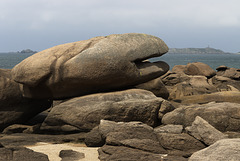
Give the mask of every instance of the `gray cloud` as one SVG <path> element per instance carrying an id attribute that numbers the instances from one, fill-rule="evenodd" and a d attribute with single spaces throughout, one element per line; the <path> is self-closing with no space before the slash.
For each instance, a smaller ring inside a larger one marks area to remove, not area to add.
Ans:
<path id="1" fill-rule="evenodd" d="M 0 1 L 0 51 L 9 51 L 20 50 L 26 48 L 31 48 L 35 50 L 41 50 L 59 44 L 86 39 L 96 36 L 105 35 L 116 33 L 137 32 L 151 34 L 162 38 L 171 47 L 205 47 L 208 45 L 228 51 L 239 51 L 239 33 L 238 29 L 240 26 L 240 12 L 239 8 L 240 4 L 240 0 L 193 0 L 136 0 L 81 0 L 20 0 L 7 0 L 5 1 Z"/>

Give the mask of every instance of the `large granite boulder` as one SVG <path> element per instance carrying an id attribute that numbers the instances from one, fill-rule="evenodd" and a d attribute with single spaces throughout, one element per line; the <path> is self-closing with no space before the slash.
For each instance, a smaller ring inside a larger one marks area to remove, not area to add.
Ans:
<path id="1" fill-rule="evenodd" d="M 240 156 L 240 140 L 239 138 L 237 139 L 224 139 L 220 140 L 208 147 L 199 151 L 194 153 L 189 159 L 189 161 L 221 161 L 235 161 L 239 160 Z"/>
<path id="2" fill-rule="evenodd" d="M 201 105 L 197 105 L 183 106 L 176 109 L 171 112 L 168 113 L 163 116 L 162 121 L 163 124 L 172 124 L 183 125 L 184 127 L 189 126 L 190 126 L 195 119 L 196 116 L 199 116 L 205 120 L 211 125 L 217 129 L 222 132 L 229 131 L 234 131 L 239 132 L 240 130 L 240 104 L 234 103 L 225 102 L 221 103 L 215 103 L 214 102 L 210 103 Z"/>
<path id="3" fill-rule="evenodd" d="M 6 69 L 7 70 L 1 69 L 0 70 L 0 131 L 1 131 L 6 127 L 12 124 L 18 123 L 23 123 L 27 121 L 39 113 L 45 110 L 51 106 L 51 101 L 45 100 L 30 99 L 26 98 L 23 97 L 20 89 L 22 86 L 11 79 L 11 74 L 10 70 Z"/>
<path id="4" fill-rule="evenodd" d="M 56 46 L 37 53 L 24 60 L 13 68 L 12 71 L 13 77 L 16 82 L 23 84 L 23 92 L 25 97 L 36 98 L 50 98 L 59 99 L 83 95 L 91 93 L 114 90 L 121 88 L 124 88 L 146 82 L 156 78 L 162 75 L 168 71 L 169 67 L 166 63 L 161 61 L 152 63 L 144 60 L 153 57 L 160 56 L 168 51 L 167 45 L 160 39 L 151 35 L 131 33 L 132 34 L 124 34 L 96 37 L 88 40 L 65 44 Z"/>
<path id="5" fill-rule="evenodd" d="M 103 119 L 117 121 L 140 121 L 147 124 L 151 126 L 156 126 L 160 121 L 158 118 L 158 113 L 164 113 L 170 109 L 174 109 L 171 107 L 166 109 L 167 104 L 164 102 L 164 110 L 159 110 L 161 109 L 161 105 L 165 100 L 159 97 L 157 97 L 152 93 L 148 91 L 139 89 L 129 89 L 131 90 L 119 91 L 117 92 L 101 93 L 78 97 L 71 99 L 52 108 L 50 112 L 42 125 L 41 130 L 56 132 L 64 132 L 85 131 L 89 131 L 99 124 L 100 120 Z"/>
<path id="6" fill-rule="evenodd" d="M 184 73 L 188 75 L 200 75 L 208 77 L 212 77 L 212 76 L 216 75 L 216 71 L 214 70 L 209 66 L 208 65 L 201 62 L 196 62 L 194 63 L 188 63 L 185 68 Z"/>

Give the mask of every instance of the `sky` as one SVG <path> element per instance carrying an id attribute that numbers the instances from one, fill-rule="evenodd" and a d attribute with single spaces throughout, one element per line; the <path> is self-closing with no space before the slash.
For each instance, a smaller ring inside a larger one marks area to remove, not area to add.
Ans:
<path id="1" fill-rule="evenodd" d="M 228 52 L 240 52 L 240 0 L 0 0 L 0 52 L 19 51 L 26 49 L 30 49 L 39 51 L 61 44 L 89 39 L 98 36 L 106 36 L 111 34 L 134 33 L 143 33 L 153 35 L 160 38 L 171 48 L 201 48 L 210 47 L 222 50 Z"/>

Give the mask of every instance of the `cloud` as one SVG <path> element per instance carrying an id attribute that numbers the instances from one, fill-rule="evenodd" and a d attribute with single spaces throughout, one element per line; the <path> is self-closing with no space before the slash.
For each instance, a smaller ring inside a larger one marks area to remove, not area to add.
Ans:
<path id="1" fill-rule="evenodd" d="M 122 0 L 120 1 L 104 0 L 99 1 L 95 0 L 80 1 L 76 0 L 20 0 L 22 1 L 14 0 L 9 0 L 7 1 L 1 1 L 1 22 L 7 25 L 12 25 L 24 23 L 26 28 L 27 27 L 34 29 L 45 29 L 52 26 L 61 24 L 66 25 L 81 26 L 87 23 L 92 25 L 99 24 L 104 24 L 104 27 L 128 24 L 129 27 L 134 27 L 141 26 L 150 27 L 154 25 L 170 25 L 177 24 L 180 26 L 188 26 L 211 27 L 240 26 L 240 12 L 238 6 L 240 6 L 240 1 L 234 0 L 225 1 L 223 0 L 193 0 L 195 1 L 187 0 L 168 0 L 170 1 L 162 0 Z"/>
<path id="2" fill-rule="evenodd" d="M 29 37 L 29 41 L 25 40 L 26 44 L 33 39 L 45 47 L 48 42 L 48 47 L 55 44 L 49 42 L 61 43 L 67 41 L 72 41 L 79 40 L 79 36 L 83 39 L 101 35 L 105 35 L 113 33 L 138 32 L 143 32 L 163 37 L 168 40 L 171 38 L 170 42 L 174 41 L 176 45 L 183 44 L 179 43 L 182 38 L 182 42 L 193 42 L 193 36 L 197 39 L 204 36 L 206 40 L 210 34 L 214 38 L 219 33 L 213 33 L 216 31 L 232 34 L 230 31 L 234 31 L 240 27 L 240 12 L 239 8 L 240 4 L 239 0 L 161 0 L 33 0 L 2 0 L 0 3 L 0 35 L 5 35 L 14 42 L 14 39 L 19 40 L 23 35 Z M 3 38 L 0 38 L 0 42 L 4 42 Z"/>

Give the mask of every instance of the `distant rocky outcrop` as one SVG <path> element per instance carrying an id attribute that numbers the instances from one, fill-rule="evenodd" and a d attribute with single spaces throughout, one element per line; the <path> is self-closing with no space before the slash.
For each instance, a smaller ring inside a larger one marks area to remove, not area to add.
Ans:
<path id="1" fill-rule="evenodd" d="M 204 48 L 170 48 L 168 54 L 233 54 L 231 53 L 222 51 L 222 50 L 212 48 L 208 47 Z"/>

